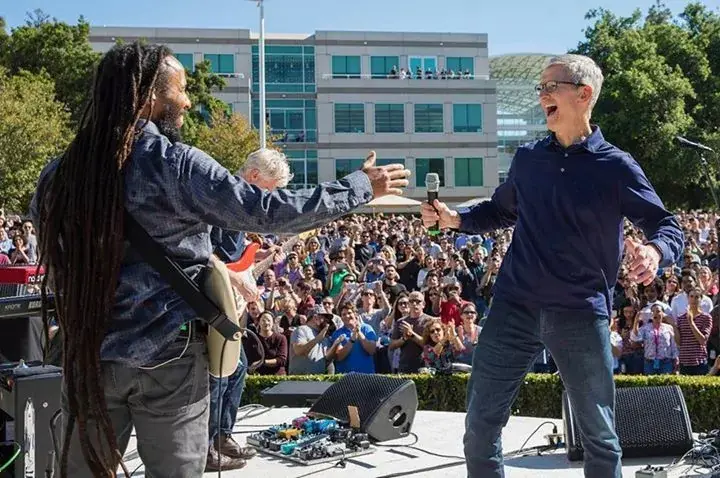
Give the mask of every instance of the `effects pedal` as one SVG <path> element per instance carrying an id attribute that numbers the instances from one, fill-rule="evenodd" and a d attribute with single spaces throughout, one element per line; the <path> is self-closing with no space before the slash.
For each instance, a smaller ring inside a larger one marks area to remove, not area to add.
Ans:
<path id="1" fill-rule="evenodd" d="M 635 478 L 667 478 L 667 471 L 665 467 L 661 466 L 654 466 L 648 465 L 644 468 L 636 471 Z"/>

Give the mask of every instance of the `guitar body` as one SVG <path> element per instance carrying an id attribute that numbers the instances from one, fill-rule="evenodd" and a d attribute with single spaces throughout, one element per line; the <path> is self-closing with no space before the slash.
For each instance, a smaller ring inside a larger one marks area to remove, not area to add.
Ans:
<path id="1" fill-rule="evenodd" d="M 213 255 L 210 260 L 203 285 L 206 296 L 218 306 L 234 323 L 239 324 L 240 315 L 237 310 L 235 293 L 232 286 L 226 265 Z M 240 358 L 242 345 L 241 340 L 228 340 L 223 353 L 224 337 L 211 327 L 208 331 L 207 342 L 209 358 L 209 373 L 215 378 L 228 377 L 236 371 Z"/>

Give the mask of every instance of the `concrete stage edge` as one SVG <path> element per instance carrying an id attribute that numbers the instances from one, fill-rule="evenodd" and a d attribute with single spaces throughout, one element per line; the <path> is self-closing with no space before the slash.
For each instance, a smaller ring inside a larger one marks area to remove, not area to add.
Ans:
<path id="1" fill-rule="evenodd" d="M 460 461 L 452 458 L 439 458 L 414 449 L 400 447 L 396 448 L 382 447 L 372 454 L 355 458 L 344 469 L 334 468 L 332 463 L 312 466 L 298 465 L 272 457 L 260 454 L 249 461 L 246 467 L 240 470 L 223 471 L 221 476 L 229 478 L 258 478 L 281 477 L 286 478 L 317 477 L 370 478 L 391 477 L 398 473 L 413 478 L 438 478 L 443 477 L 466 478 L 465 464 L 423 472 L 419 470 Z M 420 438 L 414 446 L 444 455 L 464 456 L 462 442 L 465 413 L 418 411 L 412 431 Z M 582 462 L 568 462 L 564 449 L 549 454 L 505 459 L 506 478 L 550 477 L 554 478 L 583 477 Z M 242 445 L 249 431 L 258 431 L 271 425 L 286 422 L 304 414 L 306 408 L 277 408 L 258 415 L 262 409 L 249 410 L 241 409 L 235 429 L 235 439 Z M 503 445 L 507 452 L 518 449 L 532 432 L 547 419 L 523 417 L 512 417 L 503 432 Z M 623 460 L 623 477 L 635 477 L 635 471 L 649 464 L 667 466 L 678 457 Z M 124 459 L 130 472 L 134 471 L 133 478 L 145 476 L 136 448 L 134 433 Z M 545 435 L 552 432 L 552 426 L 546 424 L 528 443 L 528 447 L 545 444 Z M 667 476 L 675 478 L 690 472 L 689 465 L 675 467 Z M 414 439 L 409 437 L 384 444 L 411 443 Z M 558 427 L 558 432 L 563 433 L 562 420 L 551 419 Z M 204 477 L 217 477 L 217 472 L 207 472 Z M 117 477 L 126 478 L 122 472 Z"/>

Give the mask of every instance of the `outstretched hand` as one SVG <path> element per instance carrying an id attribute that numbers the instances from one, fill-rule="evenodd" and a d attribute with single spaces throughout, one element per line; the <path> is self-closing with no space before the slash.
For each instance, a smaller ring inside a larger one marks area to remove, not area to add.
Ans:
<path id="1" fill-rule="evenodd" d="M 658 270 L 661 257 L 659 251 L 651 245 L 643 244 L 635 238 L 625 238 L 625 248 L 630 260 L 628 268 L 628 279 L 635 283 L 641 283 L 646 286 L 650 285 L 657 275 Z"/>
<path id="2" fill-rule="evenodd" d="M 373 191 L 373 197 L 376 198 L 388 195 L 402 195 L 403 188 L 407 187 L 409 183 L 407 178 L 411 175 L 410 171 L 406 169 L 403 164 L 392 164 L 385 166 L 376 166 L 376 155 L 375 151 L 371 151 L 363 164 L 362 171 L 366 173 L 371 183 Z"/>

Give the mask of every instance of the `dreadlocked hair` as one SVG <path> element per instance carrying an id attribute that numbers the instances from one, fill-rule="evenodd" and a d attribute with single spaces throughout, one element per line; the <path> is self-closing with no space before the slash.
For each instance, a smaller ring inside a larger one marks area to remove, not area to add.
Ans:
<path id="1" fill-rule="evenodd" d="M 106 332 L 107 319 L 111 316 L 124 248 L 123 218 L 124 214 L 124 167 L 130 158 L 141 113 L 155 92 L 166 84 L 164 61 L 172 52 L 166 47 L 135 42 L 114 47 L 103 56 L 97 68 L 90 100 L 83 114 L 77 134 L 60 159 L 40 208 L 40 264 L 46 267 L 42 290 L 43 316 L 47 322 L 47 288 L 51 286 L 55 294 L 56 313 L 63 337 L 63 363 L 68 412 L 60 463 L 60 476 L 66 477 L 70 439 L 76 424 L 82 452 L 92 474 L 97 477 L 115 477 L 118 464 L 129 475 L 120 455 L 114 430 L 107 410 L 100 361 L 100 348 Z"/>

